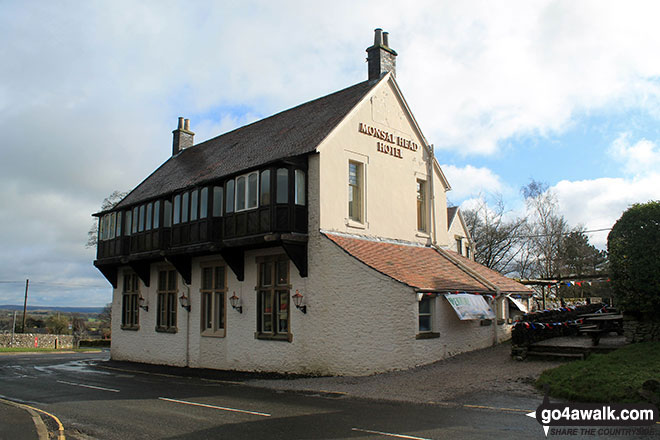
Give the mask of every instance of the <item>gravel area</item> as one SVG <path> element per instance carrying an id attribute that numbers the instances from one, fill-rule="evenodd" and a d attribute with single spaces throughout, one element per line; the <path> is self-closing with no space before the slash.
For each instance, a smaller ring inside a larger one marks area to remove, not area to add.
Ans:
<path id="1" fill-rule="evenodd" d="M 504 343 L 496 346 L 461 354 L 435 363 L 408 370 L 385 373 L 361 377 L 337 377 L 303 378 L 284 380 L 248 380 L 249 385 L 275 389 L 317 392 L 330 392 L 347 393 L 352 396 L 383 400 L 394 400 L 424 403 L 452 402 L 461 395 L 472 393 L 504 393 L 523 396 L 543 396 L 532 385 L 542 371 L 561 365 L 562 361 L 531 360 L 521 361 L 513 360 L 510 355 L 511 343 Z"/>

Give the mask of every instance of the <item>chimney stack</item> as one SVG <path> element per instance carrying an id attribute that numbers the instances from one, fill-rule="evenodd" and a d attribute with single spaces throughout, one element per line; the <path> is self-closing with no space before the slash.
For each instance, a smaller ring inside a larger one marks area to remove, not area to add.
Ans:
<path id="1" fill-rule="evenodd" d="M 379 28 L 375 29 L 374 41 L 374 45 L 366 49 L 368 55 L 367 59 L 368 63 L 368 80 L 375 80 L 379 79 L 388 72 L 392 72 L 392 75 L 395 76 L 396 64 L 396 59 L 397 53 L 389 47 L 388 36 L 389 36 L 388 32 L 384 32 Z"/>
<path id="2" fill-rule="evenodd" d="M 173 139 L 172 156 L 176 155 L 184 149 L 192 146 L 193 144 L 194 133 L 190 131 L 189 119 L 185 119 L 182 117 L 178 117 L 178 128 L 173 131 Z"/>

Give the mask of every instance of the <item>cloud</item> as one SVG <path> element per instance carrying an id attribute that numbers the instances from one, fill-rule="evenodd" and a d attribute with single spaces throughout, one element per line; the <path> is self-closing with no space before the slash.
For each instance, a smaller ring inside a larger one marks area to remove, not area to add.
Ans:
<path id="1" fill-rule="evenodd" d="M 601 178 L 592 180 L 574 181 L 561 181 L 551 188 L 557 194 L 561 212 L 571 226 L 583 225 L 589 230 L 611 228 L 627 208 L 636 203 L 642 203 L 660 199 L 660 173 L 649 173 L 643 177 L 630 179 L 620 178 Z M 602 249 L 606 248 L 608 231 L 590 234 L 591 243 Z"/>
<path id="2" fill-rule="evenodd" d="M 632 144 L 630 143 L 631 133 L 624 132 L 619 135 L 609 148 L 608 152 L 614 159 L 623 164 L 623 169 L 627 174 L 635 176 L 648 174 L 654 172 L 660 168 L 660 149 L 655 142 L 650 141 L 646 139 L 642 139 Z"/>
<path id="3" fill-rule="evenodd" d="M 506 188 L 500 177 L 487 168 L 482 167 L 478 168 L 471 165 L 460 167 L 452 165 L 442 165 L 441 167 L 452 187 L 452 191 L 448 193 L 448 196 L 456 200 L 462 200 L 471 197 L 477 197 L 484 194 L 491 194 L 502 193 Z"/>

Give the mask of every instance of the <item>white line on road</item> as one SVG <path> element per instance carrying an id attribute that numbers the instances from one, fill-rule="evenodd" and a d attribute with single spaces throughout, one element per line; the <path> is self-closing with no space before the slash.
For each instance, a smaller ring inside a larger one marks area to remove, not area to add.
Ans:
<path id="1" fill-rule="evenodd" d="M 405 435 L 385 432 L 370 430 L 356 428 L 352 428 L 352 431 L 362 432 L 366 433 L 375 434 L 392 437 L 405 439 L 416 440 L 431 440 L 426 438 Z"/>
<path id="2" fill-rule="evenodd" d="M 232 408 L 211 405 L 193 402 L 174 399 L 167 398 L 163 397 L 159 397 L 159 400 L 167 401 L 177 403 L 203 407 L 233 412 L 237 412 L 242 413 L 267 417 L 271 417 L 271 414 L 253 411 L 244 410 Z"/>
<path id="3" fill-rule="evenodd" d="M 65 381 L 57 380 L 58 383 L 66 384 L 69 385 L 76 386 L 93 389 L 104 391 L 113 392 L 117 393 L 121 391 L 120 390 L 101 387 L 96 386 L 77 383 L 74 383 Z"/>

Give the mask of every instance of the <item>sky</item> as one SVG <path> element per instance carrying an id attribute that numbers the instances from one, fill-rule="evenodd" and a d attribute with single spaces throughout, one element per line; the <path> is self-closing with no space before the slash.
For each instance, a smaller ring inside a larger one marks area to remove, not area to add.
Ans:
<path id="1" fill-rule="evenodd" d="M 390 33 L 389 45 L 397 51 L 397 81 L 453 189 L 447 196 L 452 203 L 468 208 L 475 200 L 501 197 L 513 216 L 524 209 L 519 189 L 533 179 L 546 183 L 557 196 L 558 208 L 570 224 L 591 230 L 609 228 L 631 204 L 660 199 L 660 35 L 658 2 L 558 1 L 366 1 L 305 2 L 301 1 L 29 1 L 0 0 L 0 216 L 0 304 L 22 304 L 26 279 L 30 279 L 29 305 L 101 306 L 111 301 L 111 286 L 92 265 L 96 251 L 85 246 L 93 214 L 111 192 L 131 190 L 171 155 L 172 132 L 180 115 L 190 119 L 196 143 L 299 104 L 366 80 L 365 49 L 373 43 L 373 30 L 379 26 Z M 607 231 L 589 234 L 592 244 L 605 249 Z"/>

